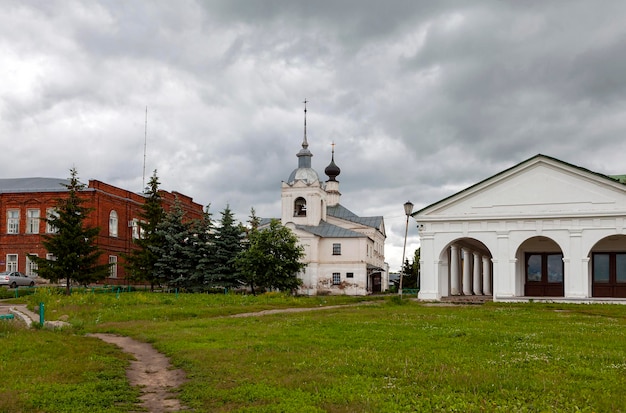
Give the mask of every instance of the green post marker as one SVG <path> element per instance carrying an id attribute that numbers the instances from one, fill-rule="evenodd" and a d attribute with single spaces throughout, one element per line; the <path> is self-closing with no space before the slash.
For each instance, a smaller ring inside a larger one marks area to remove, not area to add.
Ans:
<path id="1" fill-rule="evenodd" d="M 45 306 L 43 302 L 40 302 L 39 307 L 40 323 L 42 327 L 44 324 L 44 323 Z"/>

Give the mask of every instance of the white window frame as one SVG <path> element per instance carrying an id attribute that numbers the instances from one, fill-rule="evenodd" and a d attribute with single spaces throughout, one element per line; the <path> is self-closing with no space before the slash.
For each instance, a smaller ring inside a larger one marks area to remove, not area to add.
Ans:
<path id="1" fill-rule="evenodd" d="M 109 262 L 110 266 L 109 269 L 110 272 L 109 277 L 112 278 L 117 278 L 117 264 L 118 260 L 116 259 L 119 257 L 110 254 L 109 258 Z"/>
<path id="2" fill-rule="evenodd" d="M 10 209 L 8 210 L 7 211 L 7 234 L 19 234 L 19 223 L 20 213 L 19 209 Z"/>
<path id="3" fill-rule="evenodd" d="M 134 239 L 138 239 L 140 238 L 140 234 L 141 232 L 139 224 L 139 220 L 135 218 L 135 219 L 132 220 L 132 238 Z"/>
<path id="4" fill-rule="evenodd" d="M 18 271 L 18 254 L 7 254 L 6 257 L 6 271 Z"/>
<path id="5" fill-rule="evenodd" d="M 56 258 L 53 253 L 47 253 L 46 256 L 46 260 L 51 261 L 56 261 Z"/>
<path id="6" fill-rule="evenodd" d="M 26 217 L 26 234 L 38 234 L 40 229 L 40 209 L 27 209 L 26 212 L 27 213 Z"/>
<path id="7" fill-rule="evenodd" d="M 27 254 L 26 259 L 26 267 L 25 274 L 28 276 L 32 277 L 36 277 L 38 274 L 38 266 L 35 260 L 31 259 Z M 29 254 L 33 256 L 38 256 L 38 254 Z"/>
<path id="8" fill-rule="evenodd" d="M 118 231 L 119 221 L 117 212 L 114 210 L 112 210 L 109 215 L 109 236 L 112 237 L 118 237 Z"/>
<path id="9" fill-rule="evenodd" d="M 52 217 L 58 217 L 59 215 L 58 211 L 54 208 L 48 208 L 46 211 L 46 215 L 47 219 L 50 219 Z M 46 223 L 46 233 L 50 233 L 49 234 L 58 232 L 58 228 L 55 227 L 48 221 Z"/>

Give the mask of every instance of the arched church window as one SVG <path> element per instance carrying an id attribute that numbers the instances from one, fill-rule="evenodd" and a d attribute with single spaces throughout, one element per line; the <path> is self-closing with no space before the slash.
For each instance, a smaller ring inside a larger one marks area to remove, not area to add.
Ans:
<path id="1" fill-rule="evenodd" d="M 306 201 L 304 198 L 300 197 L 295 200 L 294 209 L 294 216 L 305 217 L 307 209 L 306 205 Z"/>

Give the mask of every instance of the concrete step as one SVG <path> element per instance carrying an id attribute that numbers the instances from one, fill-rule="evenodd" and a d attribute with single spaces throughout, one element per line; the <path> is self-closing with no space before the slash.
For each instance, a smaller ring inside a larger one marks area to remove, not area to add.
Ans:
<path id="1" fill-rule="evenodd" d="M 442 303 L 443 302 L 459 304 L 482 304 L 486 302 L 492 302 L 494 297 L 485 295 L 460 295 L 458 296 L 446 296 L 441 298 Z"/>

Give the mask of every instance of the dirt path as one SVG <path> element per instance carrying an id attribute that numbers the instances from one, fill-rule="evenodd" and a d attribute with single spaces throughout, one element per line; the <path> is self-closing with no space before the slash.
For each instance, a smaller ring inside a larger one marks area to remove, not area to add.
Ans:
<path id="1" fill-rule="evenodd" d="M 265 310 L 255 312 L 245 313 L 241 313 L 230 315 L 225 317 L 231 318 L 248 317 L 261 316 L 274 314 L 287 313 L 294 313 L 316 311 L 342 308 L 358 306 L 369 305 L 376 305 L 380 303 L 373 301 L 368 301 L 366 302 L 362 302 L 350 304 L 344 304 L 327 306 L 319 307 L 308 307 L 288 308 Z"/>
<path id="2" fill-rule="evenodd" d="M 129 337 L 107 334 L 89 334 L 89 336 L 98 338 L 108 343 L 115 344 L 125 352 L 133 355 L 135 359 L 131 363 L 126 373 L 128 379 L 131 385 L 139 387 L 142 393 L 140 397 L 143 407 L 150 413 L 159 413 L 178 412 L 186 409 L 176 397 L 174 391 L 187 380 L 183 370 L 173 368 L 168 358 L 154 349 L 150 344 L 137 341 Z M 226 317 L 244 317 L 261 316 L 282 313 L 293 313 L 333 309 L 368 304 L 366 305 L 376 304 L 373 302 L 319 307 L 277 309 L 231 315 Z M 38 322 L 37 315 L 28 311 L 24 305 L 20 310 L 26 313 L 25 317 L 31 318 L 34 322 Z M 4 312 L 4 305 L 0 305 L 0 314 Z"/>
<path id="3" fill-rule="evenodd" d="M 95 337 L 119 347 L 125 352 L 132 354 L 136 360 L 132 360 L 126 374 L 131 385 L 139 387 L 142 392 L 141 396 L 142 406 L 152 413 L 178 412 L 184 409 L 179 400 L 175 398 L 173 391 L 186 381 L 185 372 L 179 369 L 173 369 L 168 358 L 154 349 L 150 344 L 137 341 L 131 338 L 109 334 L 90 334 L 89 336 Z"/>
<path id="4" fill-rule="evenodd" d="M 124 352 L 132 354 L 136 360 L 132 361 L 127 373 L 127 377 L 131 385 L 141 388 L 142 394 L 142 406 L 152 413 L 178 412 L 185 408 L 172 392 L 186 381 L 185 371 L 172 369 L 170 362 L 165 356 L 154 349 L 150 344 L 137 341 L 129 337 L 107 334 L 90 334 L 89 336 L 98 338 L 106 342 L 114 344 L 121 348 Z M 292 313 L 332 309 L 346 307 L 346 305 L 338 305 L 322 307 L 274 309 L 248 313 L 235 314 L 229 317 L 243 317 L 260 316 L 281 313 Z"/>

